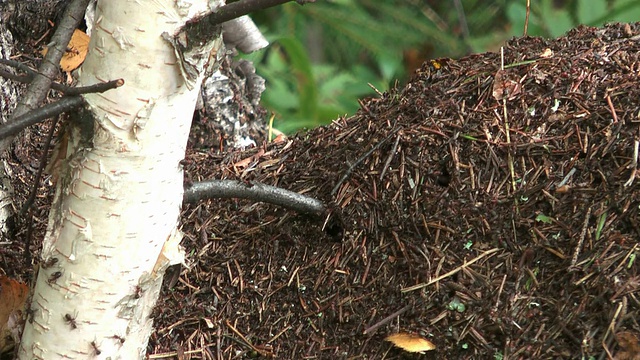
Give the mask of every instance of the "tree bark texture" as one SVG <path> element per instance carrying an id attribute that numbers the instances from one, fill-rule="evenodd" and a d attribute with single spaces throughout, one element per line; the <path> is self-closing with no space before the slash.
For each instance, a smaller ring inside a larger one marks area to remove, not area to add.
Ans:
<path id="1" fill-rule="evenodd" d="M 180 162 L 183 158 L 191 121 L 206 64 L 215 61 L 222 42 L 218 33 L 211 34 L 209 41 L 199 46 L 199 55 L 188 59 L 171 40 L 185 22 L 210 10 L 207 0 L 178 1 L 166 0 L 107 0 L 98 2 L 88 56 L 80 70 L 79 87 L 120 78 L 125 80 L 124 87 L 101 94 L 86 94 L 87 107 L 77 113 L 67 127 L 66 157 L 58 175 L 56 194 L 43 247 L 41 264 L 29 309 L 31 316 L 26 324 L 19 350 L 19 359 L 87 358 L 110 359 L 143 359 L 152 326 L 150 315 L 159 293 L 163 274 L 167 266 L 184 260 L 179 245 L 181 236 L 176 227 L 183 195 L 183 176 Z"/>
<path id="2" fill-rule="evenodd" d="M 11 175 L 10 167 L 3 156 L 0 160 L 0 234 L 8 235 L 9 230 L 7 224 L 9 218 L 14 214 L 13 191 L 10 179 Z M 18 102 L 18 87 L 15 83 L 0 77 L 0 125 L 5 123 Z M 13 49 L 13 41 L 12 34 L 7 30 L 5 19 L 0 15 L 0 58 L 5 59 L 9 59 Z"/>

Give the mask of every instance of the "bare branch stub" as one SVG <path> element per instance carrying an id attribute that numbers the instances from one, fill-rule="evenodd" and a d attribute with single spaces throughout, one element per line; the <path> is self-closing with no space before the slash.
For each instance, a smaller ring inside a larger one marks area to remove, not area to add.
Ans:
<path id="1" fill-rule="evenodd" d="M 294 1 L 294 0 L 242 0 L 228 4 L 217 9 L 217 11 L 206 16 L 199 21 L 205 21 L 213 25 L 219 25 L 227 21 L 238 18 L 253 12 L 262 10 L 289 2 Z M 299 4 L 302 5 L 312 2 L 316 0 L 295 0 Z"/>

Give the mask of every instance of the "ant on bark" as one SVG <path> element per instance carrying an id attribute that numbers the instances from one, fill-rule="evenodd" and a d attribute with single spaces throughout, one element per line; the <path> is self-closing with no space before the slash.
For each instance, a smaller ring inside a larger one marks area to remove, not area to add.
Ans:
<path id="1" fill-rule="evenodd" d="M 100 355 L 101 353 L 100 349 L 97 347 L 99 346 L 97 346 L 95 341 L 93 341 L 90 343 L 96 355 Z"/>
<path id="2" fill-rule="evenodd" d="M 141 298 L 142 294 L 142 288 L 138 285 L 135 287 L 134 298 L 137 299 Z"/>
<path id="3" fill-rule="evenodd" d="M 42 261 L 41 267 L 44 269 L 50 268 L 51 267 L 58 263 L 59 259 L 55 257 L 50 257 L 52 258 L 49 258 L 43 262 Z"/>
<path id="4" fill-rule="evenodd" d="M 27 320 L 30 322 L 28 323 L 33 323 L 36 310 L 30 307 L 25 310 L 27 315 Z"/>
<path id="5" fill-rule="evenodd" d="M 77 316 L 77 313 L 74 314 L 74 316 L 69 315 L 68 313 L 64 315 L 64 320 L 71 326 L 72 330 L 75 329 L 77 329 L 77 324 L 76 320 Z"/>
<path id="6" fill-rule="evenodd" d="M 61 271 L 57 271 L 57 272 L 52 273 L 48 280 L 47 279 L 48 284 L 50 284 L 54 283 L 62 276 L 62 272 Z"/>
<path id="7" fill-rule="evenodd" d="M 110 337 L 112 338 L 119 342 L 121 346 L 123 343 L 124 345 L 125 339 L 125 338 L 118 335 L 114 335 Z"/>

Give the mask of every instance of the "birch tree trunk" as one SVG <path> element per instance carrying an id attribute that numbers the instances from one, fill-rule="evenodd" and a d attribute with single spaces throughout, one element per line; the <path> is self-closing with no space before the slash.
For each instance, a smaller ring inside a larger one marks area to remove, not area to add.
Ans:
<path id="1" fill-rule="evenodd" d="M 81 70 L 80 86 L 121 78 L 125 80 L 125 86 L 105 93 L 86 95 L 88 108 L 79 112 L 68 126 L 66 156 L 58 177 L 56 199 L 52 207 L 42 254 L 43 261 L 38 273 L 27 321 L 18 351 L 19 359 L 90 358 L 109 359 L 139 359 L 144 357 L 152 326 L 150 315 L 159 293 L 164 271 L 168 265 L 182 261 L 183 257 L 179 248 L 180 234 L 176 227 L 183 195 L 183 176 L 180 161 L 184 156 L 190 123 L 209 53 L 217 51 L 221 44 L 219 34 L 211 34 L 209 43 L 201 44 L 202 55 L 195 62 L 182 63 L 169 39 L 189 20 L 210 10 L 208 0 L 106 0 L 98 2 L 88 56 Z"/>

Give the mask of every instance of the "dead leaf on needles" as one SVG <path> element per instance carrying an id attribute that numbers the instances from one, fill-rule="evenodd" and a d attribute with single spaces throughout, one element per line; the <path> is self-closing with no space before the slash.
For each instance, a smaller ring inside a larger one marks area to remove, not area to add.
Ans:
<path id="1" fill-rule="evenodd" d="M 629 331 L 624 331 L 616 334 L 615 337 L 621 349 L 614 357 L 615 360 L 640 360 L 640 343 L 637 335 Z"/>
<path id="2" fill-rule="evenodd" d="M 437 347 L 431 342 L 418 335 L 409 333 L 395 333 L 397 334 L 392 334 L 386 337 L 385 340 L 390 342 L 394 345 L 408 352 L 421 352 L 433 350 Z"/>
<path id="3" fill-rule="evenodd" d="M 28 286 L 5 276 L 0 275 L 0 349 L 4 349 L 7 345 L 7 339 L 11 339 L 11 328 L 8 323 L 11 316 L 14 312 L 22 310 L 29 291 Z"/>
<path id="4" fill-rule="evenodd" d="M 63 71 L 69 72 L 79 67 L 85 59 L 88 52 L 88 47 L 90 38 L 87 34 L 80 30 L 76 29 L 74 32 L 65 52 L 60 62 L 60 66 Z M 45 47 L 41 53 L 43 56 L 47 54 L 48 48 Z"/>

